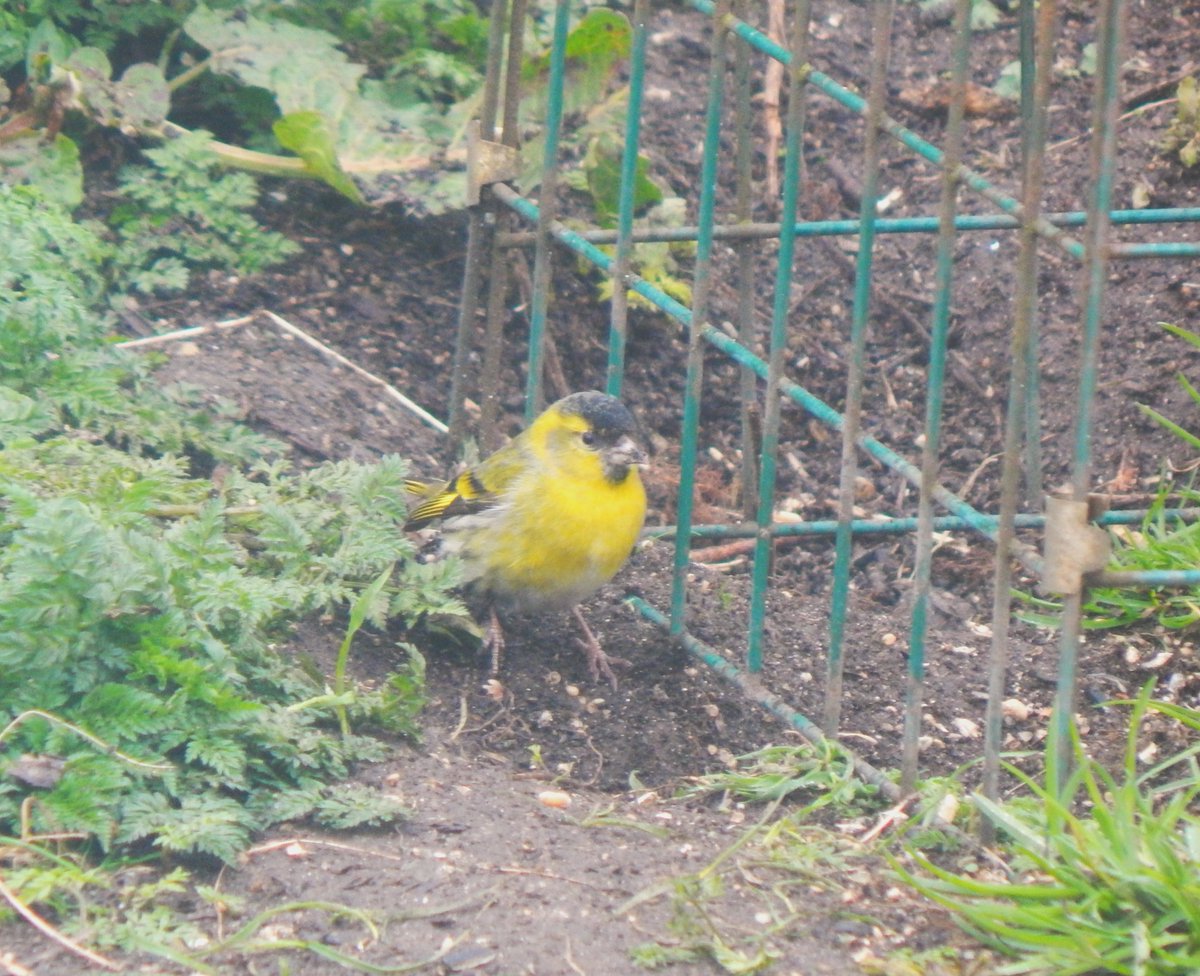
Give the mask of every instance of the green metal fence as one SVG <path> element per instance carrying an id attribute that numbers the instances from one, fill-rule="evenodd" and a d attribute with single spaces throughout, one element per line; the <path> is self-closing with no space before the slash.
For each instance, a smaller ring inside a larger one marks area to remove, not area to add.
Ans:
<path id="1" fill-rule="evenodd" d="M 872 2 L 871 75 L 865 99 L 809 62 L 810 2 L 799 0 L 788 13 L 794 26 L 786 48 L 752 25 L 749 0 L 690 0 L 712 20 L 704 143 L 694 227 L 634 229 L 634 185 L 643 113 L 646 46 L 654 15 L 648 0 L 635 1 L 617 229 L 574 232 L 558 222 L 558 165 L 566 43 L 573 4 L 560 0 L 555 6 L 543 170 L 536 202 L 512 188 L 526 0 L 494 0 L 487 87 L 472 153 L 471 180 L 481 202 L 472 209 L 452 395 L 451 431 L 462 435 L 466 364 L 476 342 L 476 314 L 486 282 L 482 427 L 494 422 L 507 248 L 532 240 L 519 226 L 533 226 L 534 261 L 526 399 L 530 418 L 540 409 L 551 262 L 555 248 L 567 248 L 614 278 L 606 388 L 617 395 L 623 387 L 629 289 L 678 322 L 688 337 L 672 596 L 666 607 L 631 598 L 633 608 L 678 639 L 687 650 L 812 740 L 838 735 L 851 572 L 856 540 L 868 533 L 912 532 L 915 556 L 900 787 L 861 761 L 860 773 L 893 795 L 910 790 L 917 776 L 935 532 L 965 531 L 990 541 L 995 551 L 984 753 L 984 792 L 997 792 L 1014 561 L 1065 598 L 1054 728 L 1061 744 L 1075 708 L 1082 603 L 1087 585 L 1197 585 L 1200 570 L 1123 573 L 1103 572 L 1106 551 L 1088 543 L 1095 531 L 1089 512 L 1093 412 L 1106 283 L 1112 262 L 1140 259 L 1196 259 L 1200 245 L 1191 241 L 1122 243 L 1113 227 L 1152 223 L 1181 229 L 1200 219 L 1200 209 L 1113 210 L 1120 70 L 1129 2 L 1102 0 L 1094 6 L 1098 29 L 1090 160 L 1090 197 L 1077 212 L 1044 211 L 1047 117 L 1061 12 L 1058 0 L 1021 0 L 1019 14 L 1021 93 L 1020 186 L 1010 194 L 964 164 L 965 106 L 971 55 L 970 0 L 955 2 L 949 109 L 941 148 L 895 121 L 886 110 L 893 2 Z M 1019 245 L 1013 284 L 999 510 L 981 512 L 939 483 L 939 458 L 956 240 L 982 230 L 1014 233 Z M 863 389 L 877 237 L 897 233 L 928 233 L 935 256 L 921 457 L 911 460 L 863 431 Z M 764 628 L 773 542 L 784 535 L 823 535 L 835 538 L 823 715 L 814 722 L 769 692 L 770 652 Z M 832 234 L 858 237 L 845 395 L 840 412 L 788 377 L 785 363 L 797 241 Z M 1037 360 L 1039 255 L 1056 248 L 1079 266 L 1081 359 L 1070 486 L 1043 512 Z M 743 525 L 698 525 L 693 508 L 705 350 L 716 348 L 741 368 L 745 468 L 755 487 L 754 518 Z M 744 658 L 734 661 L 689 634 L 687 612 L 689 552 L 695 539 L 750 536 L 755 540 Z M 830 99 L 862 118 L 861 212 L 857 220 L 802 221 L 796 217 L 803 178 L 806 111 L 812 98 Z M 841 433 L 838 519 L 784 524 L 773 522 L 782 409 L 787 402 Z M 779 223 L 754 223 L 751 215 L 751 75 L 769 57 L 787 66 L 788 98 Z M 894 220 L 878 216 L 880 160 L 888 139 L 938 168 L 942 189 L 937 213 Z M 695 256 L 690 309 L 629 271 L 632 245 L 643 240 L 694 240 Z M 881 522 L 854 518 L 854 485 L 864 456 L 884 465 L 919 489 L 916 514 Z M 738 320 L 734 338 L 710 322 L 715 242 L 721 239 L 737 247 Z M 752 351 L 758 331 L 753 312 L 754 244 L 774 241 L 777 260 L 765 357 Z M 1042 552 L 1017 539 L 1018 529 L 1047 527 Z M 733 187 L 733 212 L 719 220 L 717 192 L 723 181 Z M 985 202 L 991 213 L 960 214 L 964 193 Z M 729 166 L 720 151 L 721 139 L 733 132 Z M 1137 513 L 1111 513 L 1107 521 L 1137 521 Z M 761 440 L 750 421 L 751 410 L 761 411 Z"/>

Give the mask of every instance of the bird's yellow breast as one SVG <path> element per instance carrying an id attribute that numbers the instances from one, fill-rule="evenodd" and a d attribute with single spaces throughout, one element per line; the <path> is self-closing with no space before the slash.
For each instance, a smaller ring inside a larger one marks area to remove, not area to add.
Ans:
<path id="1" fill-rule="evenodd" d="M 637 470 L 632 467 L 621 481 L 614 483 L 604 477 L 598 461 L 590 457 L 550 472 L 537 465 L 517 479 L 496 508 L 464 527 L 461 549 L 467 576 L 498 599 L 529 610 L 568 606 L 587 598 L 616 573 L 630 555 L 644 521 L 646 498 Z"/>

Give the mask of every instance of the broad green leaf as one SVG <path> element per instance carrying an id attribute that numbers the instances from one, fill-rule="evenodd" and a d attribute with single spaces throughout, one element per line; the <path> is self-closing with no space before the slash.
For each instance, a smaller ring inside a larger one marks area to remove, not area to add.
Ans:
<path id="1" fill-rule="evenodd" d="M 353 182 L 341 168 L 338 162 L 333 135 L 325 117 L 315 110 L 293 112 L 274 122 L 273 130 L 281 145 L 300 156 L 314 173 L 331 186 L 356 203 L 363 203 L 363 198 Z"/>
<path id="2" fill-rule="evenodd" d="M 170 109 L 170 93 L 165 77 L 157 66 L 147 63 L 138 63 L 129 67 L 114 86 L 114 96 L 119 118 L 138 129 L 158 125 L 165 120 Z"/>
<path id="3" fill-rule="evenodd" d="M 72 72 L 86 77 L 94 81 L 108 81 L 112 75 L 111 64 L 107 56 L 102 50 L 92 47 L 83 47 L 72 52 L 62 63 L 62 67 Z"/>
<path id="4" fill-rule="evenodd" d="M 1195 119 L 1200 118 L 1200 87 L 1195 76 L 1189 75 L 1181 80 L 1177 88 L 1178 107 L 1177 111 L 1180 117 L 1186 119 Z"/>
<path id="5" fill-rule="evenodd" d="M 251 15 L 239 16 L 232 12 L 216 11 L 200 4 L 184 23 L 184 28 L 191 38 L 210 50 L 212 71 L 234 77 L 245 84 L 264 88 L 272 92 L 283 114 L 306 109 L 329 110 L 334 117 L 356 93 L 366 67 L 351 62 L 337 46 L 337 39 L 327 32 L 293 25 L 285 21 L 263 21 Z"/>
<path id="6" fill-rule="evenodd" d="M 49 18 L 41 21 L 30 34 L 26 50 L 26 76 L 31 80 L 44 80 L 47 73 L 48 64 L 62 64 L 72 52 L 77 43 L 70 35 L 60 31 Z"/>
<path id="7" fill-rule="evenodd" d="M 605 227 L 615 227 L 618 214 L 621 170 L 621 149 L 614 135 L 606 133 L 592 141 L 584 161 L 587 186 L 591 196 L 598 223 Z M 633 205 L 635 213 L 664 199 L 662 190 L 648 175 L 648 159 L 640 153 L 636 163 Z"/>
<path id="8" fill-rule="evenodd" d="M 0 385 L 0 444 L 7 444 L 18 439 L 39 433 L 50 427 L 53 421 L 49 414 L 33 399 L 7 386 Z"/>
<path id="9" fill-rule="evenodd" d="M 989 0 L 973 0 L 970 11 L 970 26 L 972 31 L 984 31 L 994 29 L 1001 20 L 1001 11 Z"/>
<path id="10" fill-rule="evenodd" d="M 283 117 L 309 111 L 321 115 L 328 134 L 318 136 L 319 125 L 311 128 L 306 135 L 286 126 L 285 138 L 294 138 L 310 155 L 300 154 L 324 178 L 334 177 L 333 186 L 345 194 L 347 178 L 352 177 L 372 203 L 400 199 L 417 212 L 438 213 L 463 204 L 466 195 L 438 187 L 444 177 L 461 177 L 461 164 L 448 164 L 445 150 L 450 136 L 443 120 L 430 109 L 396 108 L 381 98 L 367 97 L 364 92 L 378 93 L 378 87 L 365 83 L 365 66 L 350 61 L 337 46 L 337 39 L 327 32 L 213 10 L 200 5 L 184 23 L 187 33 L 211 52 L 211 70 L 270 91 Z"/>
<path id="11" fill-rule="evenodd" d="M 632 28 L 623 14 L 606 8 L 592 8 L 568 35 L 565 53 L 564 111 L 568 113 L 585 110 L 603 99 L 616 66 L 629 56 L 632 39 Z M 522 108 L 531 121 L 541 121 L 545 116 L 545 105 L 549 79 L 550 51 L 527 61 L 522 71 L 523 81 L 529 94 L 528 104 Z"/>

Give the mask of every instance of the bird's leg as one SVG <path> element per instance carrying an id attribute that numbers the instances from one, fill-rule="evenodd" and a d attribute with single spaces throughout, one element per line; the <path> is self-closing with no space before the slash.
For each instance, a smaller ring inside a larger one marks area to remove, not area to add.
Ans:
<path id="1" fill-rule="evenodd" d="M 587 623 L 579 607 L 574 606 L 572 612 L 584 635 L 579 641 L 585 652 L 590 673 L 594 680 L 598 680 L 603 675 L 610 683 L 615 692 L 618 687 L 618 682 L 610 664 L 615 663 L 622 666 L 628 666 L 632 663 L 626 659 L 608 656 L 603 650 Z"/>
<path id="2" fill-rule="evenodd" d="M 483 639 L 483 648 L 488 652 L 490 659 L 490 676 L 495 677 L 499 674 L 501 659 L 504 651 L 505 643 L 503 631 L 496 611 L 494 607 L 490 609 L 489 621 Z"/>

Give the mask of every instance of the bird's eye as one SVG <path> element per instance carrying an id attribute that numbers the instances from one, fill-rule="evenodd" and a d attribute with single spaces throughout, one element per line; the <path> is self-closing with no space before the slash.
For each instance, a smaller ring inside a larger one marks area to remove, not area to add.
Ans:
<path id="1" fill-rule="evenodd" d="M 596 435 L 591 431 L 584 431 L 581 435 L 581 440 L 585 445 L 590 446 L 594 444 L 596 440 Z"/>

